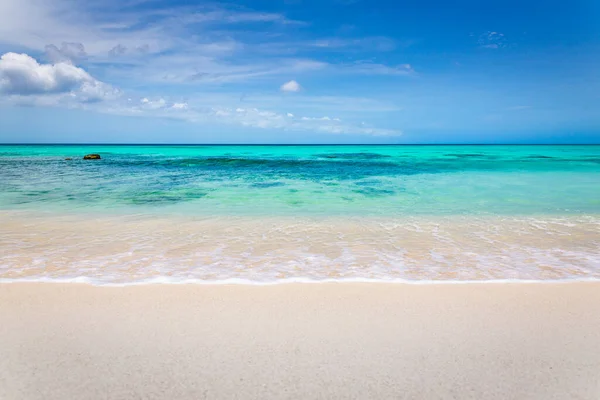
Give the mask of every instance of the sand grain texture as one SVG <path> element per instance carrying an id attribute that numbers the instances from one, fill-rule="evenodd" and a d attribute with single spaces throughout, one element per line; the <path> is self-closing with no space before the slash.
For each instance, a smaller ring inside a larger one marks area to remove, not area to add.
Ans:
<path id="1" fill-rule="evenodd" d="M 0 400 L 129 399 L 523 399 L 600 399 L 600 283 L 411 285 L 399 284 L 290 284 L 270 286 L 151 285 L 116 288 L 69 284 L 0 284 Z"/>

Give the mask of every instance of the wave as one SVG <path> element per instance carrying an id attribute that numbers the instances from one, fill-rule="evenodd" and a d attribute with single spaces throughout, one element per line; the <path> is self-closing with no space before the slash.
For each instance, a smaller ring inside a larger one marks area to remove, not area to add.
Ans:
<path id="1" fill-rule="evenodd" d="M 34 278 L 0 278 L 0 284 L 36 283 L 53 284 L 81 284 L 100 287 L 122 287 L 156 285 L 226 285 L 253 286 L 268 286 L 296 284 L 396 284 L 417 285 L 494 284 L 541 284 L 588 283 L 600 282 L 600 278 L 586 277 L 576 277 L 557 279 L 509 279 L 455 280 L 412 280 L 395 278 L 391 279 L 349 278 L 333 279 L 289 278 L 265 281 L 259 281 L 235 278 L 218 280 L 209 280 L 182 278 L 160 277 L 124 282 L 107 282 L 81 276 L 70 278 L 48 278 L 44 277 Z"/>

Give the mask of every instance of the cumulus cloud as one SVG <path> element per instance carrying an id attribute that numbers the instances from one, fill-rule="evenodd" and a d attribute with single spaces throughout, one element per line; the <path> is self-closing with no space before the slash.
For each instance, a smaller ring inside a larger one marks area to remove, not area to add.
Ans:
<path id="1" fill-rule="evenodd" d="M 95 81 L 92 77 L 82 69 L 67 63 L 47 64 L 40 64 L 33 58 L 26 54 L 6 53 L 0 57 L 0 91 L 7 94 L 29 95 L 34 94 L 68 92 L 85 83 Z"/>
<path id="2" fill-rule="evenodd" d="M 41 64 L 27 54 L 9 53 L 0 56 L 0 93 L 8 95 L 25 96 L 67 94 L 81 101 L 97 101 L 106 97 L 117 96 L 117 90 L 97 80 L 82 69 L 75 66 L 68 62 L 61 62 L 54 64 Z"/>
<path id="3" fill-rule="evenodd" d="M 294 80 L 291 80 L 291 81 L 284 83 L 280 88 L 281 91 L 286 92 L 298 92 L 302 89 L 301 88 L 300 84 Z"/>
<path id="4" fill-rule="evenodd" d="M 283 15 L 224 5 L 170 6 L 137 7 L 138 1 L 77 2 L 62 0 L 47 2 L 36 0 L 0 0 L 0 41 L 7 49 L 42 55 L 37 60 L 25 54 L 0 53 L 0 103 L 74 107 L 104 113 L 153 117 L 180 118 L 186 121 L 243 125 L 290 130 L 364 134 L 395 134 L 388 130 L 367 127 L 352 121 L 356 118 L 369 118 L 368 113 L 389 111 L 390 106 L 366 99 L 330 98 L 293 94 L 304 89 L 294 79 L 281 86 L 281 91 L 288 92 L 285 105 L 281 104 L 281 94 L 271 92 L 270 99 L 263 98 L 264 88 L 253 92 L 252 88 L 240 87 L 239 91 L 214 89 L 212 93 L 188 86 L 212 83 L 247 82 L 258 79 L 277 90 L 278 85 L 293 77 L 297 79 L 308 74 L 336 75 L 342 73 L 403 75 L 413 72 L 409 65 L 389 66 L 377 64 L 321 61 L 309 57 L 306 46 L 310 46 L 311 57 L 315 47 L 350 50 L 354 48 L 389 50 L 400 44 L 385 38 L 350 38 L 346 39 L 307 37 L 305 44 L 291 43 L 287 34 L 260 36 L 260 40 L 248 33 L 248 24 L 276 23 L 282 25 L 295 24 Z M 176 93 L 180 87 L 170 85 L 186 85 L 186 93 L 195 93 L 192 98 L 169 98 L 168 93 Z M 106 82 L 113 81 L 123 85 L 124 93 L 92 76 L 99 69 Z M 94 68 L 90 72 L 78 62 L 83 59 Z M 237 94 L 249 91 L 247 96 Z"/>
<path id="5" fill-rule="evenodd" d="M 55 106 L 84 109 L 102 113 L 142 117 L 177 119 L 197 123 L 212 123 L 264 129 L 279 129 L 287 131 L 310 132 L 318 132 L 334 134 L 385 135 L 399 135 L 399 131 L 377 128 L 351 122 L 332 116 L 315 116 L 297 115 L 304 113 L 302 103 L 293 102 L 298 114 L 287 111 L 276 111 L 278 103 L 246 107 L 242 106 L 227 107 L 223 104 L 232 104 L 230 99 L 208 96 L 193 99 L 189 102 L 156 95 L 143 97 L 123 96 L 121 92 L 113 87 L 96 79 L 83 69 L 68 61 L 47 64 L 41 63 L 27 54 L 6 53 L 0 57 L 0 95 L 0 101 L 14 104 L 44 106 Z M 290 81 L 283 85 L 281 90 L 294 92 L 302 89 L 296 81 Z M 347 99 L 340 99 L 340 103 L 347 104 Z M 328 103 L 336 104 L 333 100 Z"/>

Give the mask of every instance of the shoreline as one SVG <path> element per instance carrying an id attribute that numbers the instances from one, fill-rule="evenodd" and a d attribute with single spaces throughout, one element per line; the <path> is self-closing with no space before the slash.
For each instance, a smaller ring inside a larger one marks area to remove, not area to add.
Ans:
<path id="1" fill-rule="evenodd" d="M 365 280 L 407 282 L 422 281 L 560 280 L 565 279 L 600 278 L 600 216 L 550 218 L 541 220 L 534 218 L 504 218 L 482 219 L 477 217 L 415 218 L 407 220 L 362 218 L 358 220 L 333 218 L 319 221 L 302 219 L 218 218 L 181 220 L 161 217 L 96 218 L 92 219 L 69 216 L 16 216 L 9 213 L 0 215 L 0 236 L 6 250 L 0 257 L 0 280 L 46 279 L 71 280 L 84 277 L 95 283 L 147 282 L 159 278 L 163 281 L 258 282 L 321 280 Z"/>
<path id="2" fill-rule="evenodd" d="M 265 286 L 247 285 L 146 285 L 123 287 L 100 287 L 88 285 L 33 283 L 0 284 L 0 383 L 0 398 L 11 400 L 100 399 L 197 399 L 402 398 L 439 399 L 452 397 L 462 399 L 596 399 L 600 392 L 600 282 L 571 282 L 567 283 L 526 284 L 412 285 L 357 283 L 294 284 Z"/>
<path id="3" fill-rule="evenodd" d="M 270 281 L 255 281 L 240 279 L 228 279 L 215 281 L 196 279 L 177 279 L 169 280 L 169 277 L 159 277 L 147 280 L 128 282 L 95 282 L 87 277 L 77 277 L 75 278 L 57 279 L 51 278 L 47 280 L 43 278 L 23 279 L 0 279 L 0 286 L 13 284 L 38 285 L 77 285 L 102 288 L 123 288 L 145 286 L 203 286 L 264 287 L 295 285 L 364 285 L 390 285 L 424 286 L 477 285 L 538 285 L 589 284 L 600 283 L 600 278 L 593 277 L 554 279 L 498 279 L 488 280 L 484 279 L 478 280 L 409 280 L 399 279 L 393 280 L 361 278 L 326 279 L 293 278 Z"/>

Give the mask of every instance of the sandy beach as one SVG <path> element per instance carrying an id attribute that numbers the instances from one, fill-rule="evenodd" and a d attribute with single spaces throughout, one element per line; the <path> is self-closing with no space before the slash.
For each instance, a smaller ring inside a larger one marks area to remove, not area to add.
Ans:
<path id="1" fill-rule="evenodd" d="M 289 284 L 269 286 L 197 285 L 148 285 L 124 287 L 97 287 L 75 284 L 0 284 L 0 400 L 105 399 L 324 399 L 328 398 L 379 399 L 596 399 L 600 397 L 600 283 L 581 283 L 412 285 L 402 284 Z"/>

